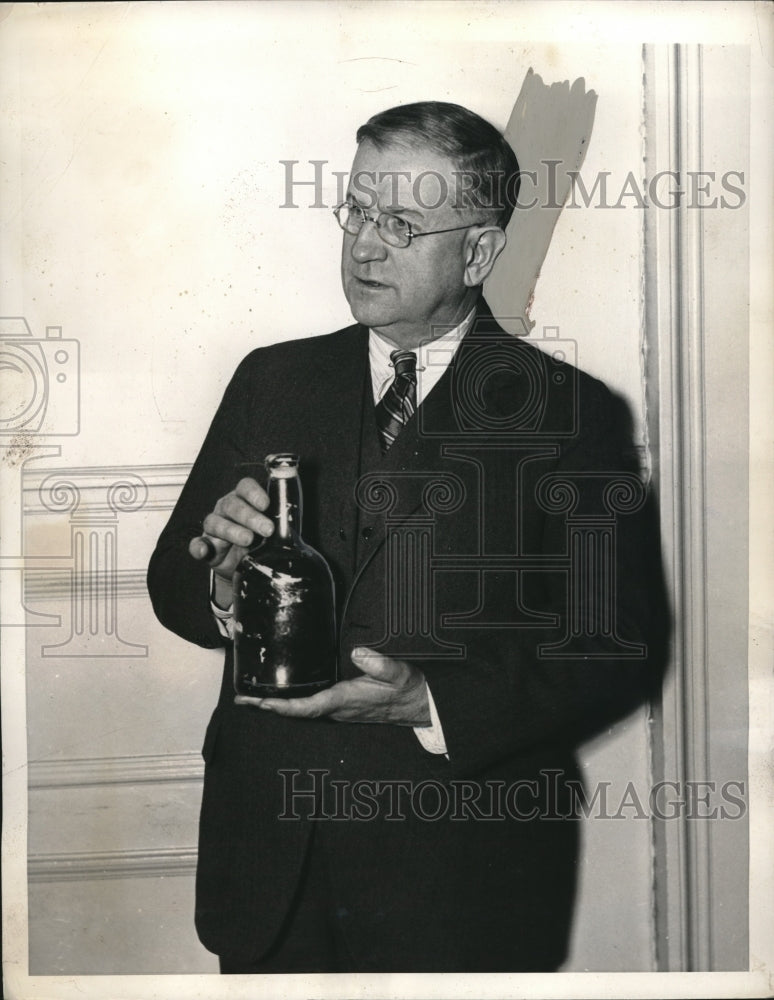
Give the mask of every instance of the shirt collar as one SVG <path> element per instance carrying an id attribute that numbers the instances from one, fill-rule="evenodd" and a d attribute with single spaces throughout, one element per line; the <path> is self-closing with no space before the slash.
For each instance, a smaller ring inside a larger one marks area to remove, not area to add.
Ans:
<path id="1" fill-rule="evenodd" d="M 461 341 L 470 328 L 476 313 L 474 306 L 461 323 L 435 338 L 424 343 L 413 349 L 417 357 L 417 406 L 421 403 L 442 376 L 452 360 Z M 394 373 L 389 354 L 397 348 L 371 328 L 369 334 L 369 358 L 372 380 L 374 399 L 378 401 L 394 377 Z"/>

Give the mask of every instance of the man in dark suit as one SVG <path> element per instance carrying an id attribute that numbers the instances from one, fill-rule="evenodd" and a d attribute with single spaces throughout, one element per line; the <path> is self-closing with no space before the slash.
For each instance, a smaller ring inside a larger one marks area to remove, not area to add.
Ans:
<path id="1" fill-rule="evenodd" d="M 604 385 L 499 328 L 480 293 L 502 248 L 517 186 L 517 160 L 498 130 L 462 107 L 430 102 L 390 109 L 361 127 L 346 202 L 336 210 L 343 236 L 342 281 L 356 324 L 336 333 L 256 350 L 238 367 L 151 562 L 148 589 L 163 624 L 194 643 L 227 648 L 220 698 L 204 739 L 205 781 L 200 827 L 196 922 L 202 943 L 220 956 L 223 972 L 380 971 L 546 971 L 558 968 L 566 956 L 575 886 L 579 781 L 573 748 L 642 701 L 657 670 L 654 658 L 650 520 L 620 418 Z M 231 640 L 232 575 L 246 549 L 272 531 L 264 486 L 246 472 L 274 452 L 300 453 L 305 498 L 303 535 L 329 562 L 336 582 L 341 680 L 332 687 L 305 699 L 234 699 Z M 399 385 L 405 407 L 389 428 L 378 402 Z"/>

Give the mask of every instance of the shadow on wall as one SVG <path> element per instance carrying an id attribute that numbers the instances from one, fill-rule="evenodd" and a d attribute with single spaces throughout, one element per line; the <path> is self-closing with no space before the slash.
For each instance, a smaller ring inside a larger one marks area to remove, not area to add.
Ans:
<path id="1" fill-rule="evenodd" d="M 512 335 L 521 335 L 532 328 L 529 312 L 536 284 L 558 219 L 571 188 L 571 173 L 581 169 L 588 148 L 595 116 L 597 96 L 594 91 L 586 92 L 584 78 L 548 85 L 530 68 L 525 78 L 504 134 L 516 153 L 521 171 L 521 186 L 517 205 L 507 230 L 508 242 L 486 284 L 485 294 L 494 314 Z"/>

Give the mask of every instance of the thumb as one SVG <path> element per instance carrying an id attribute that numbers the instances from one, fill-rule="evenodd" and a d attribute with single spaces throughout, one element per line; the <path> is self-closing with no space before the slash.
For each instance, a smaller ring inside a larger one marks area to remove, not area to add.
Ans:
<path id="1" fill-rule="evenodd" d="M 357 647 L 352 651 L 351 658 L 353 663 L 367 675 L 383 682 L 393 682 L 399 678 L 403 666 L 402 662 L 386 656 L 366 647 Z"/>
<path id="2" fill-rule="evenodd" d="M 198 561 L 204 561 L 212 568 L 222 563 L 231 548 L 230 543 L 220 539 L 215 539 L 205 534 L 191 539 L 189 546 L 189 554 Z"/>

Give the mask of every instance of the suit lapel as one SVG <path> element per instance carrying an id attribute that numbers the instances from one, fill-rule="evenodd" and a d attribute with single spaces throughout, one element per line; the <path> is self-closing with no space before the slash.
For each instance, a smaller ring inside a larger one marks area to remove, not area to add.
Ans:
<path id="1" fill-rule="evenodd" d="M 306 427 L 305 434 L 314 441 L 315 483 L 318 503 L 311 505 L 318 519 L 315 529 L 321 551 L 335 562 L 343 575 L 342 581 L 347 587 L 354 568 L 353 541 L 357 523 L 357 510 L 353 486 L 360 474 L 360 429 L 365 393 L 371 388 L 368 361 L 368 333 L 364 327 L 357 325 L 346 331 L 343 337 L 321 342 L 325 349 L 316 360 L 314 369 L 309 372 L 303 409 L 312 425 Z"/>
<path id="2" fill-rule="evenodd" d="M 347 331 L 345 335 L 318 359 L 316 371 L 309 372 L 309 391 L 316 399 L 313 409 L 320 415 L 318 450 L 321 459 L 339 471 L 339 476 L 344 484 L 351 483 L 359 461 L 359 442 L 350 430 L 360 422 L 365 384 L 368 374 L 368 335 L 366 329 L 358 325 Z"/>

